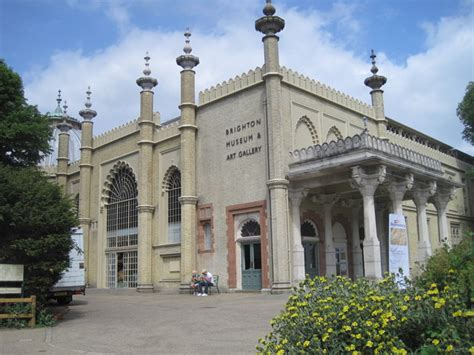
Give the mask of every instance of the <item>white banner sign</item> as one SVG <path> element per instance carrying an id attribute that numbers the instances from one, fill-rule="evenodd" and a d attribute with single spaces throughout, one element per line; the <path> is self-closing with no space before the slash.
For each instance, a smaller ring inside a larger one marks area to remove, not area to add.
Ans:
<path id="1" fill-rule="evenodd" d="M 403 215 L 389 214 L 389 273 L 399 273 L 399 269 L 403 269 L 403 276 L 409 277 L 410 272 L 409 265 L 408 239 L 405 220 Z M 402 278 L 397 278 L 397 281 L 402 281 Z"/>

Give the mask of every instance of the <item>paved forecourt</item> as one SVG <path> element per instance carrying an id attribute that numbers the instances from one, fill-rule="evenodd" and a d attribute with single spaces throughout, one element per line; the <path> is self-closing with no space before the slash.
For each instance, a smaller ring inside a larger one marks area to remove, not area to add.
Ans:
<path id="1" fill-rule="evenodd" d="M 235 354 L 254 353 L 258 339 L 270 331 L 269 320 L 281 311 L 289 295 L 274 295 L 255 293 L 238 293 L 212 294 L 208 297 L 198 297 L 190 295 L 151 293 L 138 293 L 133 290 L 106 290 L 90 289 L 85 296 L 76 296 L 64 318 L 55 327 L 47 328 L 12 330 L 0 329 L 0 354 L 21 354 L 46 353 L 50 354 L 103 353 L 218 354 Z"/>

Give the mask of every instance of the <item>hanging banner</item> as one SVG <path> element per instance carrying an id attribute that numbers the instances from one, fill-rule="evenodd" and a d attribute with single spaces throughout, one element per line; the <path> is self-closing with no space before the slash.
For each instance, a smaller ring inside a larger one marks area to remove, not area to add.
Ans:
<path id="1" fill-rule="evenodd" d="M 389 272 L 395 274 L 399 273 L 399 269 L 403 269 L 403 276 L 410 277 L 409 260 L 408 239 L 404 215 L 389 214 Z M 403 281 L 403 278 L 397 277 L 396 281 Z"/>

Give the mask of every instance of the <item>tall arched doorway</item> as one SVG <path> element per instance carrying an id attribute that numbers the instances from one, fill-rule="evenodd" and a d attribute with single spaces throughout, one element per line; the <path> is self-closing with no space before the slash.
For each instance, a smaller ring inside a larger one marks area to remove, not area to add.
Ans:
<path id="1" fill-rule="evenodd" d="M 260 227 L 259 223 L 252 219 L 250 219 L 243 223 L 240 232 L 241 239 L 239 240 L 241 245 L 242 289 L 245 290 L 260 290 L 262 287 L 262 263 L 261 252 L 260 231 Z"/>
<path id="2" fill-rule="evenodd" d="M 307 220 L 302 223 L 301 228 L 301 234 L 304 251 L 305 269 L 305 273 L 311 278 L 320 275 L 319 246 L 319 241 L 317 229 L 315 225 L 311 221 Z"/>
<path id="3" fill-rule="evenodd" d="M 106 286 L 109 288 L 133 288 L 137 287 L 138 259 L 137 246 L 138 248 L 138 212 L 137 208 L 138 202 L 137 198 L 138 196 L 137 183 L 132 169 L 126 163 L 118 163 L 113 169 L 110 180 L 107 184 L 106 211 L 107 220 L 106 229 Z"/>

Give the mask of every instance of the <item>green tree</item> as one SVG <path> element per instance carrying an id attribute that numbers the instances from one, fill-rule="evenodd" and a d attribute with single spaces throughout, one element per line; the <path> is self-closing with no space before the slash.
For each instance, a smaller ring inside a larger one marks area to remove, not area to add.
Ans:
<path id="1" fill-rule="evenodd" d="M 20 77 L 10 69 L 0 59 L 0 232 L 0 263 L 17 263 L 25 265 L 25 275 L 24 290 L 26 294 L 36 294 L 40 302 L 45 300 L 49 288 L 60 278 L 60 274 L 69 265 L 69 252 L 73 246 L 69 230 L 77 224 L 70 199 L 64 197 L 61 188 L 52 182 L 36 167 L 43 155 L 49 151 L 49 142 L 51 132 L 47 118 L 39 113 L 35 107 L 27 104 L 23 94 L 23 87 Z"/>
<path id="2" fill-rule="evenodd" d="M 40 114 L 36 107 L 28 104 L 24 96 L 23 84 L 19 75 L 10 69 L 2 59 L 0 59 L 0 162 L 6 165 L 17 166 L 33 166 L 39 163 L 43 156 L 50 152 L 49 140 L 52 138 L 52 131 L 48 123 L 48 118 L 44 115 Z"/>
<path id="3" fill-rule="evenodd" d="M 462 101 L 458 104 L 457 111 L 457 115 L 465 127 L 462 133 L 464 139 L 474 145 L 474 82 L 470 81 L 467 86 L 465 94 Z"/>

